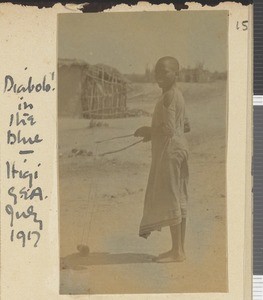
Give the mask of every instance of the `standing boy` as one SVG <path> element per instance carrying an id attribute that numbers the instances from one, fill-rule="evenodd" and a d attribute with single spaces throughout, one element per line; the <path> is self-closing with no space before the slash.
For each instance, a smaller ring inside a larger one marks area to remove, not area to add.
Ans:
<path id="1" fill-rule="evenodd" d="M 158 84 L 162 91 L 162 95 L 161 99 L 156 105 L 153 116 L 151 127 L 142 127 L 135 131 L 135 136 L 144 137 L 144 141 L 152 141 L 152 161 L 145 198 L 143 217 L 141 222 L 139 236 L 147 238 L 153 230 L 161 230 L 162 227 L 169 226 L 172 240 L 172 250 L 161 254 L 156 259 L 157 262 L 162 262 L 181 261 L 185 260 L 184 246 L 186 222 L 187 189 L 188 175 L 188 149 L 185 137 L 185 105 L 183 96 L 176 86 L 176 80 L 179 70 L 179 65 L 177 60 L 172 57 L 164 57 L 158 60 L 155 69 L 155 77 Z"/>

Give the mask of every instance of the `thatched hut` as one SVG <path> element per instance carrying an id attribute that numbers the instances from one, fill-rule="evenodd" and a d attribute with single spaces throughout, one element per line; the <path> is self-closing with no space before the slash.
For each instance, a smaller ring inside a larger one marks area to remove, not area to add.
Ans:
<path id="1" fill-rule="evenodd" d="M 58 68 L 58 87 L 59 92 L 58 96 L 59 110 L 59 115 L 81 117 L 94 119 L 99 118 L 113 118 L 120 117 L 125 115 L 127 94 L 126 87 L 127 82 L 120 72 L 114 68 L 102 64 L 90 65 L 82 61 L 64 59 L 59 61 Z"/>

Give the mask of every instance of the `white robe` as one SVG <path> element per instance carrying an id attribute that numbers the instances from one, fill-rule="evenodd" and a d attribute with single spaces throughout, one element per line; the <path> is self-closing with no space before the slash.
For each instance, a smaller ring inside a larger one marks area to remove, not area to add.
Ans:
<path id="1" fill-rule="evenodd" d="M 175 86 L 170 90 L 163 94 L 161 99 L 156 105 L 152 120 L 152 162 L 146 191 L 143 215 L 140 227 L 139 235 L 146 238 L 155 230 L 160 230 L 165 226 L 171 226 L 179 224 L 186 215 L 186 208 L 188 193 L 187 194 L 188 175 L 188 147 L 184 132 L 185 114 L 185 104 L 184 99 L 180 91 Z M 168 107 L 164 105 L 167 96 L 169 101 Z"/>

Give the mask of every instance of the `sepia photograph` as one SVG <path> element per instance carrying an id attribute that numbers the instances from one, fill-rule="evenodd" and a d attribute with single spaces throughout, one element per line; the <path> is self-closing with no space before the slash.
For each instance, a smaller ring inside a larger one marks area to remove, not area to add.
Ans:
<path id="1" fill-rule="evenodd" d="M 58 160 L 59 204 L 60 294 L 68 295 L 95 294 L 222 293 L 228 292 L 228 266 L 226 177 L 227 145 L 228 88 L 228 11 L 190 11 L 82 13 L 58 14 L 57 49 L 58 99 Z"/>

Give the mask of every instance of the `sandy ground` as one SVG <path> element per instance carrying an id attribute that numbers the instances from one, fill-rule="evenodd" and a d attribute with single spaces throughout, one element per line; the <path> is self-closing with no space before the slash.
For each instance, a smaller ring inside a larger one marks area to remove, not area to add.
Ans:
<path id="1" fill-rule="evenodd" d="M 142 215 L 144 196 L 151 159 L 150 143 L 139 144 L 125 151 L 100 157 L 98 154 L 123 147 L 138 140 L 134 137 L 103 143 L 96 146 L 95 141 L 110 137 L 132 133 L 141 125 L 150 125 L 151 116 L 144 116 L 121 119 L 103 120 L 108 126 L 89 128 L 89 120 L 71 119 L 59 119 L 59 142 L 60 166 L 59 170 L 60 192 L 60 254 L 61 258 L 60 289 L 61 294 L 168 293 L 195 292 L 223 292 L 227 290 L 227 266 L 225 176 L 225 152 L 226 82 L 216 82 L 211 84 L 178 84 L 185 96 L 192 131 L 187 134 L 190 146 L 190 160 L 189 204 L 186 239 L 186 247 L 187 261 L 180 263 L 161 264 L 152 262 L 153 256 L 170 249 L 171 245 L 168 227 L 159 232 L 155 232 L 146 240 L 137 236 Z M 160 92 L 154 84 L 132 85 L 128 105 L 131 109 L 138 108 L 151 113 Z M 82 243 L 87 243 L 90 248 L 90 256 L 81 258 L 75 247 Z M 79 155 L 72 153 L 72 149 L 82 150 Z"/>

